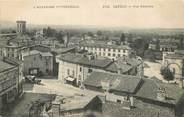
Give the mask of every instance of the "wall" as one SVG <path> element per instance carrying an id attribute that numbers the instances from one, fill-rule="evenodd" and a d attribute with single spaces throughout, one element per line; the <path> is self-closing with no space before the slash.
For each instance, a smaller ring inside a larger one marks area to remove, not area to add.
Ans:
<path id="1" fill-rule="evenodd" d="M 174 78 L 175 76 L 176 80 L 181 78 L 182 76 L 183 63 L 184 64 L 183 62 L 184 60 L 175 58 L 172 59 L 166 58 L 164 60 L 164 66 L 169 67 L 169 68 L 174 74 Z"/>
<path id="2" fill-rule="evenodd" d="M 83 81 L 87 78 L 88 75 L 90 75 L 89 71 L 87 70 L 92 69 L 92 71 L 107 72 L 102 69 L 93 67 L 91 67 L 87 66 L 78 64 L 76 63 L 71 63 L 60 60 L 58 60 L 59 62 L 59 69 L 58 78 L 61 82 L 65 83 L 65 78 L 69 77 L 67 76 L 72 76 L 75 80 L 76 78 L 76 83 L 74 83 L 78 86 L 82 85 Z M 68 71 L 69 69 L 70 73 L 68 75 Z"/>
<path id="3" fill-rule="evenodd" d="M 26 56 L 22 59 L 24 59 L 23 62 L 23 71 L 24 75 L 28 75 L 29 73 L 29 69 L 32 68 L 39 68 L 39 72 L 40 70 L 43 74 L 44 75 L 51 75 L 53 71 L 53 57 L 48 57 L 48 61 L 46 65 L 47 58 L 46 60 L 47 56 L 46 57 L 44 56 L 39 55 L 41 54 L 37 54 L 35 55 Z M 47 70 L 48 68 L 48 72 Z"/>
<path id="4" fill-rule="evenodd" d="M 0 82 L 0 106 L 1 104 L 0 108 L 3 107 L 2 100 L 4 100 L 3 97 L 4 95 L 8 95 L 7 96 L 5 100 L 8 102 L 11 102 L 15 100 L 18 94 L 18 85 L 19 81 L 18 78 L 19 80 L 18 76 L 19 78 L 18 72 L 19 74 L 18 69 L 16 66 L 15 68 L 13 68 L 10 70 L 4 72 L 0 74 L 1 81 Z"/>
<path id="5" fill-rule="evenodd" d="M 89 47 L 85 46 L 87 47 L 83 46 L 85 47 L 80 47 L 80 49 L 84 49 L 91 53 L 96 54 L 98 56 L 109 57 L 107 58 L 113 59 L 117 59 L 118 57 L 129 56 L 129 54 L 132 52 L 130 50 L 124 49 L 117 49 L 103 48 L 93 47 Z"/>

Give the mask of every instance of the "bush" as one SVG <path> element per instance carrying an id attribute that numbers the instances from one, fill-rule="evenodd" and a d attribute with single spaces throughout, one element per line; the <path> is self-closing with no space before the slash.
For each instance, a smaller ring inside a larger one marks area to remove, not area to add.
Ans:
<path id="1" fill-rule="evenodd" d="M 163 76 L 165 80 L 169 81 L 174 79 L 174 75 L 172 71 L 167 67 L 162 67 L 160 70 L 160 71 Z"/>

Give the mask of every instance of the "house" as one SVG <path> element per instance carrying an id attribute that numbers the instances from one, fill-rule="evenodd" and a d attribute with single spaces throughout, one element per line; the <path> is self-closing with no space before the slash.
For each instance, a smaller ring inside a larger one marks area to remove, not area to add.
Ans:
<path id="1" fill-rule="evenodd" d="M 8 41 L 12 38 L 6 37 L 8 38 L 2 37 L 0 37 L 0 55 L 2 58 L 4 54 L 4 50 L 6 46 L 8 43 Z"/>
<path id="2" fill-rule="evenodd" d="M 144 68 L 143 64 L 144 64 L 142 59 L 141 58 L 137 56 L 138 57 L 120 57 L 113 61 L 113 63 L 108 66 L 105 70 L 113 73 L 122 74 L 137 76 L 142 77 L 144 76 Z"/>
<path id="3" fill-rule="evenodd" d="M 178 44 L 173 42 L 172 43 L 166 42 L 160 42 L 159 45 L 160 51 L 168 52 L 172 52 L 176 50 L 178 48 Z"/>
<path id="4" fill-rule="evenodd" d="M 112 59 L 117 59 L 118 57 L 129 56 L 132 52 L 131 48 L 129 46 L 125 45 L 112 45 L 97 43 L 89 43 L 91 44 L 85 43 L 81 43 L 79 46 L 80 49 L 82 50 L 86 50 L 90 53 L 96 54 L 98 56 L 106 57 Z"/>
<path id="5" fill-rule="evenodd" d="M 88 75 L 93 71 L 106 71 L 104 70 L 109 64 L 113 63 L 111 62 L 113 61 L 107 58 L 100 58 L 100 59 L 95 57 L 94 55 L 90 54 L 71 53 L 70 53 L 66 53 L 68 54 L 63 54 L 57 58 L 57 62 L 59 62 L 59 68 L 58 79 L 64 83 L 67 83 L 72 84 L 77 86 L 81 86 L 83 81 L 86 79 L 87 75 Z"/>
<path id="6" fill-rule="evenodd" d="M 36 50 L 30 50 L 32 51 L 25 52 L 22 54 L 23 66 L 23 71 L 24 75 L 30 75 L 28 74 L 35 75 L 52 75 L 53 73 L 53 55 L 49 52 L 43 52 Z"/>
<path id="7" fill-rule="evenodd" d="M 7 110 L 3 111 L 2 116 L 5 117 L 32 117 L 45 116 L 46 110 L 46 106 L 47 108 L 52 101 L 53 101 L 56 96 L 54 94 L 34 93 L 30 92 L 26 92 L 23 94 L 23 98 L 20 98 L 18 101 L 17 100 L 15 105 L 14 103 L 12 107 L 12 104 L 8 104 L 7 107 L 8 105 L 8 112 Z"/>
<path id="8" fill-rule="evenodd" d="M 86 89 L 94 90 L 97 91 L 104 92 L 106 93 L 105 97 L 107 101 L 111 101 L 115 102 L 122 103 L 129 98 L 137 93 L 137 91 L 142 82 L 142 79 L 136 76 L 134 76 L 118 74 L 103 72 L 92 72 L 84 82 L 84 85 Z"/>
<path id="9" fill-rule="evenodd" d="M 36 45 L 23 46 L 15 45 L 7 45 L 4 47 L 3 56 L 10 58 L 13 58 L 21 60 L 22 58 L 22 54 L 23 52 L 27 52 L 32 50 L 36 50 L 44 52 L 50 51 L 50 48 L 46 46 L 38 44 L 34 44 Z"/>
<path id="10" fill-rule="evenodd" d="M 1 60 L 0 61 L 0 80 L 1 78 L 0 83 L 0 110 L 8 103 L 10 103 L 15 100 L 16 100 L 20 93 L 21 95 L 22 91 L 21 80 L 20 68 L 18 64 L 13 61 L 11 61 L 7 59 L 3 59 Z"/>
<path id="11" fill-rule="evenodd" d="M 18 35 L 14 38 L 9 41 L 9 45 L 23 46 L 26 46 L 35 44 L 35 43 L 31 38 L 29 35 L 24 35 L 26 34 L 22 35 Z"/>
<path id="12" fill-rule="evenodd" d="M 77 94 L 76 94 L 72 96 L 62 96 L 60 95 L 56 96 L 55 100 L 52 103 L 52 115 L 55 117 L 83 117 L 86 112 L 86 111 L 90 110 L 94 110 L 97 111 L 101 108 L 100 105 L 101 101 L 100 100 L 96 95 L 92 96 L 83 95 Z"/>
<path id="13" fill-rule="evenodd" d="M 184 93 L 183 89 L 174 84 L 166 84 L 151 78 L 140 78 L 136 76 L 124 75 L 117 74 L 104 72 L 92 72 L 84 82 L 85 91 L 86 90 L 91 90 L 101 92 L 105 94 L 105 105 L 109 103 L 114 103 L 114 105 L 118 106 L 115 111 L 113 105 L 111 105 L 112 107 L 109 111 L 113 112 L 111 116 L 115 116 L 115 114 L 120 114 L 116 117 L 122 117 L 121 112 L 124 116 L 124 114 L 128 113 L 132 116 L 129 117 L 135 117 L 139 115 L 142 117 L 140 113 L 145 113 L 144 110 L 150 111 L 154 116 L 158 116 L 160 113 L 159 117 L 162 115 L 166 117 L 166 115 L 173 117 L 173 116 L 180 117 L 184 114 L 183 111 L 183 106 L 184 100 L 183 102 Z M 148 108 L 143 108 L 145 107 L 142 105 L 144 105 Z M 161 112 L 163 109 L 164 113 Z"/>
<path id="14" fill-rule="evenodd" d="M 108 58 L 104 57 L 99 57 L 92 54 L 86 53 L 78 53 L 74 52 L 76 53 L 69 53 L 63 54 L 57 57 L 57 61 L 59 64 L 58 80 L 59 79 L 64 83 L 72 84 L 73 85 L 80 86 L 84 83 L 83 82 L 91 72 L 95 71 L 110 72 L 120 74 L 124 74 L 137 76 L 142 77 L 144 73 L 143 72 L 143 62 L 140 60 L 133 58 L 120 58 L 116 60 L 112 60 Z"/>

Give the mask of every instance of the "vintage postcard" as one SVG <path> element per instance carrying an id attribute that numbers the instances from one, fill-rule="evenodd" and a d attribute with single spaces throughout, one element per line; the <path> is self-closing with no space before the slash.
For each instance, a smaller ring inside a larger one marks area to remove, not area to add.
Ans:
<path id="1" fill-rule="evenodd" d="M 184 117 L 184 19 L 184 0 L 0 0 L 0 117 Z"/>

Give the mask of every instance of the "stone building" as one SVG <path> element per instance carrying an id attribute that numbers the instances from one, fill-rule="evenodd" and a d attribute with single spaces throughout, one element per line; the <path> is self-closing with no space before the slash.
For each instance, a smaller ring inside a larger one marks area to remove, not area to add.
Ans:
<path id="1" fill-rule="evenodd" d="M 37 50 L 33 50 L 31 51 L 25 52 L 22 54 L 23 66 L 23 71 L 24 75 L 51 75 L 53 74 L 53 55 L 49 52 L 42 52 Z"/>
<path id="2" fill-rule="evenodd" d="M 95 58 L 95 56 L 91 55 L 92 54 L 87 55 L 76 53 L 69 53 L 67 54 L 61 55 L 61 56 L 57 58 L 57 60 L 59 63 L 59 68 L 58 79 L 64 83 L 68 83 L 74 85 L 81 86 L 83 81 L 86 79 L 87 75 L 88 75 L 93 71 L 105 71 L 104 69 L 110 64 L 113 62 L 109 59 L 105 58 L 99 59 Z"/>
<path id="3" fill-rule="evenodd" d="M 11 103 L 12 101 L 16 100 L 17 96 L 19 96 L 22 92 L 21 75 L 20 71 L 21 69 L 19 65 L 13 61 L 6 59 L 2 59 L 4 60 L 0 60 L 0 110 L 5 106 L 6 106 L 7 103 Z"/>
<path id="4" fill-rule="evenodd" d="M 103 44 L 93 43 L 87 44 L 89 43 L 83 43 L 79 45 L 79 48 L 82 50 L 86 50 L 90 53 L 96 54 L 98 56 L 106 57 L 111 59 L 115 59 L 114 60 L 120 57 L 127 56 L 128 56 L 133 52 L 129 46 L 125 45 L 113 45 Z"/>
<path id="5" fill-rule="evenodd" d="M 67 83 L 78 86 L 81 86 L 83 82 L 91 72 L 95 71 L 108 72 L 119 74 L 123 74 L 132 75 L 140 77 L 142 77 L 144 73 L 143 72 L 143 62 L 137 59 L 133 58 L 124 58 L 126 59 L 120 58 L 116 60 L 112 60 L 108 58 L 104 57 L 99 57 L 92 54 L 86 53 L 83 54 L 79 53 L 67 53 L 66 54 L 62 54 L 62 55 L 57 57 L 57 61 L 59 64 L 59 68 L 58 77 L 63 83 Z"/>
<path id="6" fill-rule="evenodd" d="M 183 102 L 184 93 L 183 89 L 173 84 L 166 84 L 156 80 L 152 78 L 140 78 L 135 76 L 125 75 L 121 75 L 112 73 L 96 72 L 92 72 L 90 76 L 88 76 L 84 82 L 84 90 L 91 90 L 99 92 L 102 92 L 105 96 L 105 100 L 104 105 L 108 105 L 109 103 L 113 103 L 108 107 L 110 108 L 105 108 L 104 110 L 106 114 L 109 112 L 108 116 L 113 117 L 128 117 L 126 116 L 134 117 L 138 117 L 136 116 L 143 117 L 151 116 L 160 117 L 181 117 L 184 113 L 183 109 L 183 105 L 184 101 Z M 145 109 L 147 112 L 151 112 L 149 113 L 145 113 Z"/>
<path id="7" fill-rule="evenodd" d="M 169 68 L 172 72 L 174 76 L 175 80 L 182 80 L 182 79 L 184 76 L 184 50 L 178 50 L 174 52 L 164 53 L 163 56 L 163 64 L 164 66 Z"/>
<path id="8" fill-rule="evenodd" d="M 3 55 L 4 57 L 13 58 L 17 59 L 22 60 L 22 54 L 23 52 L 27 52 L 32 50 L 36 50 L 44 52 L 49 51 L 50 51 L 50 48 L 46 46 L 37 44 L 33 44 L 35 45 L 25 46 L 10 45 L 6 45 L 3 50 Z"/>
<path id="9" fill-rule="evenodd" d="M 16 21 L 17 25 L 17 33 L 20 34 L 24 34 L 26 31 L 26 21 Z"/>

